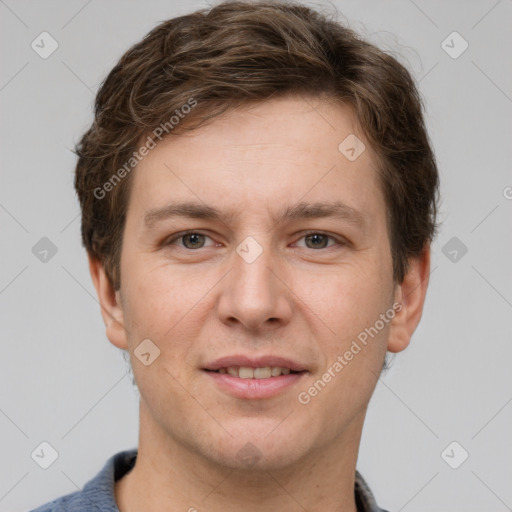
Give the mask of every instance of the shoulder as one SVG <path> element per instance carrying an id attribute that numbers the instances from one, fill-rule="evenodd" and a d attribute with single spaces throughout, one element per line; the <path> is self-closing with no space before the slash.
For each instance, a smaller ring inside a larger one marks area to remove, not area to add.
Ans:
<path id="1" fill-rule="evenodd" d="M 86 510 L 86 507 L 90 507 L 91 503 L 84 502 L 84 499 L 82 491 L 78 491 L 73 493 L 63 496 L 51 502 L 45 504 L 31 511 L 32 512 L 50 512 L 79 511 Z"/>
<path id="2" fill-rule="evenodd" d="M 355 475 L 355 493 L 356 507 L 358 512 L 388 512 L 378 506 L 374 496 L 369 486 L 359 471 L 356 470 Z"/>
<path id="3" fill-rule="evenodd" d="M 126 450 L 118 453 L 109 458 L 99 473 L 85 485 L 83 489 L 58 498 L 35 509 L 29 512 L 81 512 L 85 511 L 112 512 L 119 512 L 115 501 L 114 490 L 114 483 L 134 467 L 137 454 L 137 450 Z"/>

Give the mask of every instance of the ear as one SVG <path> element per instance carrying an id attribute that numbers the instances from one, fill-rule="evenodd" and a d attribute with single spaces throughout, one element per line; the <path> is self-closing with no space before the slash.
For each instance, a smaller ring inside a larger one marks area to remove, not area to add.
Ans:
<path id="1" fill-rule="evenodd" d="M 388 351 L 396 353 L 405 349 L 409 344 L 411 338 L 421 319 L 430 273 L 430 245 L 426 245 L 422 252 L 419 256 L 409 259 L 409 268 L 402 283 L 396 286 L 395 295 L 395 302 L 402 305 L 401 309 L 397 308 L 396 313 L 391 323 L 388 345 Z"/>
<path id="2" fill-rule="evenodd" d="M 89 255 L 89 270 L 97 293 L 101 308 L 101 312 L 106 328 L 106 334 L 111 343 L 115 346 L 122 349 L 128 350 L 126 331 L 124 324 L 124 315 L 120 297 L 120 292 L 114 290 L 106 273 L 105 270 L 99 260 Z"/>

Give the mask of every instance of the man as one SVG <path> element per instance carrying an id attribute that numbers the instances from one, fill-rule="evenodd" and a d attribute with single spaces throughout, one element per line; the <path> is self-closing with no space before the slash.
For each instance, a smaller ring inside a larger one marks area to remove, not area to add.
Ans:
<path id="1" fill-rule="evenodd" d="M 162 23 L 125 54 L 106 79 L 97 95 L 95 120 L 77 147 L 76 187 L 82 210 L 82 234 L 108 337 L 115 346 L 128 351 L 141 398 L 139 449 L 116 454 L 84 489 L 39 508 L 37 512 L 73 510 L 132 511 L 312 511 L 347 512 L 380 510 L 362 476 L 355 469 L 365 414 L 387 354 L 405 350 L 421 318 L 430 268 L 430 245 L 435 233 L 438 172 L 423 121 L 421 102 L 413 81 L 403 66 L 344 27 L 299 4 L 231 2 Z"/>

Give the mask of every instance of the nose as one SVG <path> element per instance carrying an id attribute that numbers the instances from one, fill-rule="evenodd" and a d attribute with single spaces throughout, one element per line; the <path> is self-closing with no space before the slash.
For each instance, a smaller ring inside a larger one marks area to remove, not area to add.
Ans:
<path id="1" fill-rule="evenodd" d="M 250 236 L 247 242 L 242 242 L 232 256 L 233 263 L 230 271 L 222 281 L 222 290 L 218 304 L 218 313 L 221 321 L 227 324 L 239 324 L 251 331 L 266 331 L 282 327 L 290 322 L 293 309 L 291 303 L 293 295 L 289 287 L 283 267 L 280 263 L 277 255 L 273 253 L 269 245 L 261 243 L 262 237 L 258 238 L 259 242 Z"/>

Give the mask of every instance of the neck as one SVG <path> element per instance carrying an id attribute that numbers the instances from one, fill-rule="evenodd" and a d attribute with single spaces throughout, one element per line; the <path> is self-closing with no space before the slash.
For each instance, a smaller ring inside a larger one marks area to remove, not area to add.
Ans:
<path id="1" fill-rule="evenodd" d="M 311 512 L 356 512 L 354 493 L 355 470 L 365 410 L 350 424 L 338 440 L 313 454 L 308 454 L 291 466 L 271 470 L 233 469 L 219 465 L 173 439 L 155 422 L 141 400 L 140 407 L 140 428 L 137 460 L 134 468 L 115 484 L 115 496 L 120 512 L 162 512 L 172 510 L 181 510 L 191 512 L 225 512 L 241 510 L 245 512 L 266 512 L 270 510 L 292 511 L 307 510 Z"/>

